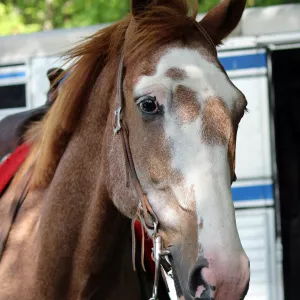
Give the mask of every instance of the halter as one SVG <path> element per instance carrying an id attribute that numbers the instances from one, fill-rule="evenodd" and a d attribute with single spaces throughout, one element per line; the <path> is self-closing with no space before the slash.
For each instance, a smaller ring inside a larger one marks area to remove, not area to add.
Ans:
<path id="1" fill-rule="evenodd" d="M 113 129 L 114 135 L 120 134 L 121 135 L 127 174 L 127 180 L 128 178 L 128 173 L 139 201 L 139 204 L 137 210 L 137 215 L 143 226 L 147 229 L 152 231 L 153 241 L 154 241 L 153 256 L 155 264 L 155 271 L 153 288 L 152 293 L 152 297 L 148 300 L 158 300 L 157 296 L 158 292 L 159 274 L 161 268 L 164 268 L 169 275 L 172 276 L 172 271 L 169 263 L 165 258 L 171 253 L 167 250 L 162 250 L 162 239 L 158 232 L 159 223 L 158 219 L 149 202 L 147 195 L 144 193 L 137 175 L 133 160 L 129 142 L 129 130 L 122 114 L 122 110 L 124 103 L 124 97 L 122 88 L 124 71 L 124 57 L 122 53 L 118 69 L 117 84 L 117 100 L 118 104 L 115 114 Z M 163 258 L 164 262 L 161 262 Z"/>
<path id="2" fill-rule="evenodd" d="M 151 230 L 154 244 L 153 253 L 153 257 L 155 264 L 155 272 L 152 296 L 149 300 L 158 300 L 157 295 L 159 279 L 159 272 L 163 270 L 173 279 L 173 273 L 168 257 L 170 254 L 169 250 L 163 249 L 161 237 L 158 232 L 159 228 L 159 222 L 157 217 L 150 204 L 147 196 L 143 190 L 137 175 L 130 147 L 129 138 L 129 131 L 122 112 L 124 104 L 124 97 L 122 88 L 124 72 L 124 56 L 122 52 L 118 69 L 117 84 L 117 107 L 115 111 L 113 130 L 114 136 L 120 133 L 122 140 L 123 148 L 125 159 L 127 177 L 126 182 L 128 179 L 128 172 L 137 196 L 139 200 L 139 204 L 137 210 L 137 215 L 144 227 Z M 211 38 L 204 28 L 197 22 L 193 20 L 196 28 L 205 38 L 216 55 L 217 53 L 216 48 Z M 127 186 L 128 188 L 128 181 Z M 143 253 L 142 258 L 143 260 Z"/>

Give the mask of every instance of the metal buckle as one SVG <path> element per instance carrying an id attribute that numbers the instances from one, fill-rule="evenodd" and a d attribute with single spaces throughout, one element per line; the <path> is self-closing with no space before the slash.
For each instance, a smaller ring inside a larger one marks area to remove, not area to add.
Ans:
<path id="1" fill-rule="evenodd" d="M 144 211 L 140 200 L 138 207 L 139 213 L 140 211 L 141 219 L 142 223 L 145 228 L 152 232 L 152 235 L 156 236 L 158 228 L 158 220 L 156 216 L 157 215 L 153 215 L 148 211 L 147 210 L 147 215 L 144 215 Z M 148 219 L 149 216 L 151 219 L 151 220 Z M 150 224 L 149 221 L 151 222 Z"/>
<path id="2" fill-rule="evenodd" d="M 121 130 L 121 112 L 122 108 L 121 106 L 119 107 L 115 110 L 114 126 L 113 129 L 114 136 L 115 135 Z"/>

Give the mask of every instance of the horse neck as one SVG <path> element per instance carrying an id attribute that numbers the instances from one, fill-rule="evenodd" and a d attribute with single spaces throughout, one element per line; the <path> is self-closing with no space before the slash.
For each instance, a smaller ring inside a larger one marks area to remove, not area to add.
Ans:
<path id="1" fill-rule="evenodd" d="M 37 255 L 33 281 L 36 289 L 35 294 L 39 293 L 39 299 L 100 299 L 139 299 L 137 276 L 133 272 L 131 264 L 130 229 L 130 221 L 120 214 L 113 204 L 108 195 L 105 172 L 107 163 L 103 158 L 106 147 L 104 137 L 105 126 L 112 126 L 107 120 L 109 105 L 103 100 L 116 94 L 111 92 L 111 86 L 105 83 L 105 74 L 101 74 L 89 100 L 80 125 L 71 139 L 61 159 L 45 198 L 37 239 Z M 99 83 L 101 87 L 101 93 L 99 93 Z"/>
<path id="2" fill-rule="evenodd" d="M 130 225 L 128 220 L 118 212 L 109 199 L 105 197 L 93 197 L 89 204 L 85 206 L 84 213 L 74 215 L 75 207 L 70 208 L 69 214 L 62 215 L 56 211 L 64 209 L 62 203 L 51 204 L 51 208 L 44 208 L 43 215 L 39 228 L 38 253 L 34 277 L 34 283 L 40 299 L 118 299 L 126 295 L 125 299 L 139 299 L 137 291 L 139 290 L 137 278 L 132 268 L 131 259 Z M 46 202 L 51 198 L 47 197 Z"/>

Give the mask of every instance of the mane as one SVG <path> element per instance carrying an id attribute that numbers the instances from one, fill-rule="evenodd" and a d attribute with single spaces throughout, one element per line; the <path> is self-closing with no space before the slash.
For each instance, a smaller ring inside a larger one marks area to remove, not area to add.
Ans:
<path id="1" fill-rule="evenodd" d="M 64 80 L 58 96 L 55 102 L 44 119 L 35 125 L 29 130 L 28 139 L 32 146 L 32 152 L 38 153 L 32 177 L 32 184 L 36 187 L 46 187 L 51 181 L 61 157 L 77 125 L 97 79 L 103 68 L 110 59 L 116 59 L 124 51 L 126 64 L 131 63 L 137 59 L 142 59 L 160 47 L 176 40 L 187 41 L 194 31 L 195 22 L 198 6 L 190 5 L 188 0 L 165 0 L 163 5 L 156 5 L 154 0 L 145 11 L 134 17 L 130 14 L 120 21 L 99 31 L 85 40 L 78 46 L 66 53 L 64 57 L 69 61 L 74 61 L 70 68 L 66 70 L 68 76 Z M 134 33 L 125 39 L 126 31 L 132 20 L 136 24 Z"/>
<path id="2" fill-rule="evenodd" d="M 146 10 L 135 17 L 136 23 L 136 29 L 129 39 L 126 39 L 125 46 L 125 60 L 127 64 L 130 64 L 136 60 L 146 58 L 149 54 L 155 52 L 160 47 L 175 41 L 179 41 L 186 43 L 196 34 L 200 35 L 195 29 L 195 20 L 198 10 L 198 1 L 178 0 L 164 0 L 162 5 L 155 4 L 156 0 L 145 9 Z"/>

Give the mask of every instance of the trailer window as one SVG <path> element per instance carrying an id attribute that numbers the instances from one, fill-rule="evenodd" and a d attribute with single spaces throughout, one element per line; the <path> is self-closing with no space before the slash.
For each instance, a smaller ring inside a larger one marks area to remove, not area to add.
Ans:
<path id="1" fill-rule="evenodd" d="M 27 69 L 25 63 L 16 63 L 18 64 L 13 63 L 13 64 L 0 65 L 0 109 L 4 109 L 21 108 L 26 107 L 26 91 L 27 73 Z"/>
<path id="2" fill-rule="evenodd" d="M 13 108 L 26 107 L 26 91 L 25 84 L 18 84 L 14 85 L 0 86 L 0 109 Z"/>

